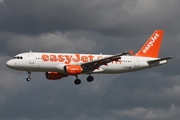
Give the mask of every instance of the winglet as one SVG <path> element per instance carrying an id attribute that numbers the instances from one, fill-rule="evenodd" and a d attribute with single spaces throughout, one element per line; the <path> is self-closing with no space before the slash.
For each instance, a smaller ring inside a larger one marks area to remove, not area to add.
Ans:
<path id="1" fill-rule="evenodd" d="M 140 50 L 134 55 L 136 56 L 140 56 L 149 57 L 158 58 L 159 53 L 162 40 L 164 32 L 163 30 L 156 30 L 150 37 Z"/>

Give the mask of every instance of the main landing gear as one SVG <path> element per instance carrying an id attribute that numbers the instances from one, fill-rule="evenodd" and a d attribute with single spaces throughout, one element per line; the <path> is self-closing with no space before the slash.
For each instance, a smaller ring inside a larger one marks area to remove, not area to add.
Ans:
<path id="1" fill-rule="evenodd" d="M 30 71 L 26 71 L 28 72 L 28 78 L 27 76 L 26 81 L 29 81 L 27 82 L 31 81 L 31 72 Z"/>
<path id="2" fill-rule="evenodd" d="M 81 84 L 81 80 L 79 79 L 77 75 L 76 74 L 76 78 L 74 82 L 76 85 L 77 85 Z M 94 79 L 94 77 L 90 75 L 87 77 L 87 81 L 90 82 L 92 82 Z"/>
<path id="3" fill-rule="evenodd" d="M 94 77 L 90 75 L 87 77 L 87 81 L 89 82 L 92 82 L 94 79 Z"/>
<path id="4" fill-rule="evenodd" d="M 78 85 L 82 82 L 81 81 L 76 75 L 76 80 L 73 82 L 77 85 Z"/>

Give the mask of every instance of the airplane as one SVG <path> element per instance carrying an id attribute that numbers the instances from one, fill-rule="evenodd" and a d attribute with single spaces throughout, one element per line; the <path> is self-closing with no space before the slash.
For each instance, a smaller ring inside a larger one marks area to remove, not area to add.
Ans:
<path id="1" fill-rule="evenodd" d="M 87 80 L 88 82 L 92 82 L 95 78 L 91 75 L 94 74 L 113 74 L 129 72 L 140 70 L 157 66 L 165 64 L 168 62 L 168 59 L 172 59 L 174 57 L 168 57 L 160 58 L 158 57 L 163 36 L 164 32 L 164 30 L 155 30 L 154 32 L 142 47 L 137 53 L 133 55 L 132 50 L 127 52 L 123 52 L 118 54 L 113 55 L 91 54 L 68 53 L 54 53 L 36 52 L 32 52 L 32 51 L 15 55 L 13 59 L 7 61 L 6 65 L 10 68 L 15 70 L 26 71 L 28 72 L 28 76 L 26 80 L 31 82 L 31 73 L 34 72 L 45 72 L 45 75 L 48 80 L 57 80 L 70 76 L 75 76 L 76 78 L 74 81 L 75 84 L 78 85 L 82 82 L 81 81 L 78 77 L 78 75 L 82 74 L 86 74 L 88 75 Z"/>

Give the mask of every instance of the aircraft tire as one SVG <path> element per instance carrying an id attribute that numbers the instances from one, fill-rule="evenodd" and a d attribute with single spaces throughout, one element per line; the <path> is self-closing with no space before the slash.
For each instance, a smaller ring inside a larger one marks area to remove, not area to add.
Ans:
<path id="1" fill-rule="evenodd" d="M 81 80 L 79 79 L 77 79 L 73 82 L 77 85 L 81 84 Z"/>
<path id="2" fill-rule="evenodd" d="M 31 78 L 29 77 L 25 80 L 29 82 L 30 80 L 31 82 Z"/>
<path id="3" fill-rule="evenodd" d="M 94 77 L 92 76 L 88 76 L 87 79 L 88 82 L 92 82 L 94 79 Z"/>

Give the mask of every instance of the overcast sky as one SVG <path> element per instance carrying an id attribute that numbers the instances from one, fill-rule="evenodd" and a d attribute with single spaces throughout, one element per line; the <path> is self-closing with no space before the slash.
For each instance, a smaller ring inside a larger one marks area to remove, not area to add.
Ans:
<path id="1" fill-rule="evenodd" d="M 179 120 L 180 116 L 180 37 L 180 0 L 74 0 L 0 0 L 0 84 L 0 120 L 61 120 L 146 120 Z M 23 52 L 34 51 L 88 53 L 92 53 L 115 54 L 130 50 L 138 51 L 148 38 L 156 29 L 163 29 L 165 32 L 163 42 L 161 48 L 160 57 L 175 56 L 165 65 L 140 71 L 122 74 L 112 75 L 93 75 L 95 79 L 91 84 L 86 81 L 86 75 L 81 75 L 78 77 L 82 80 L 82 84 L 75 86 L 74 81 L 75 77 L 64 78 L 58 81 L 47 81 L 44 73 L 33 73 L 31 82 L 26 82 L 27 73 L 13 70 L 6 67 L 5 62 L 15 55 Z"/>

